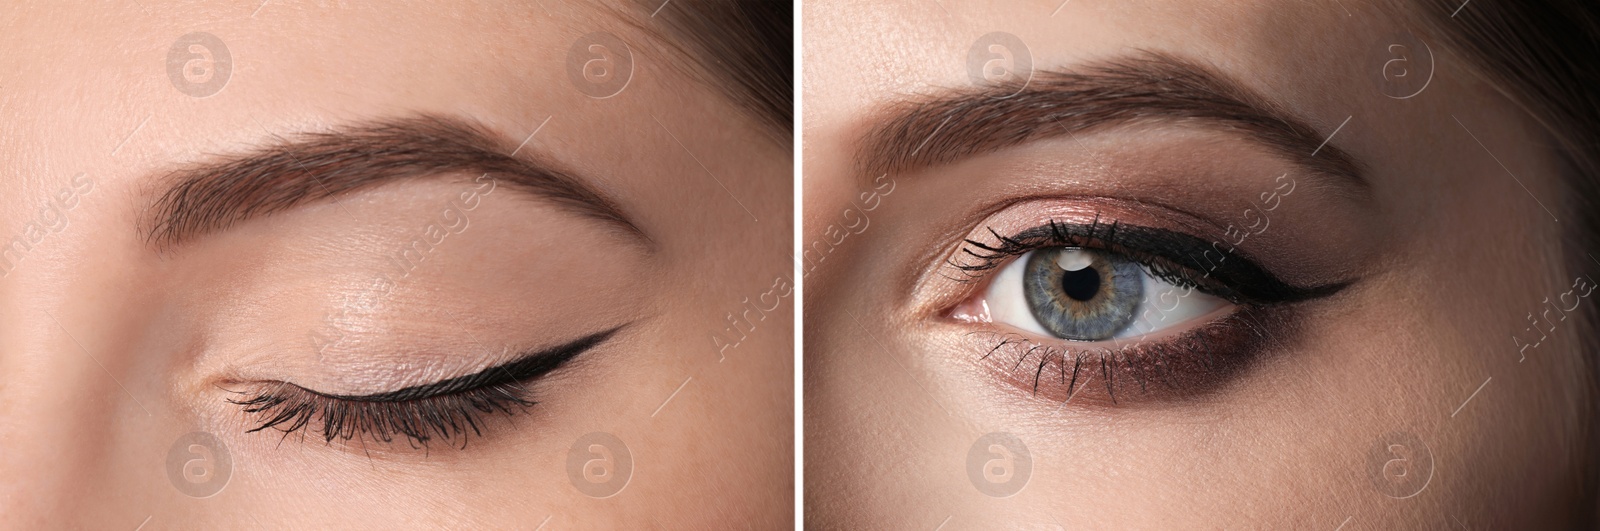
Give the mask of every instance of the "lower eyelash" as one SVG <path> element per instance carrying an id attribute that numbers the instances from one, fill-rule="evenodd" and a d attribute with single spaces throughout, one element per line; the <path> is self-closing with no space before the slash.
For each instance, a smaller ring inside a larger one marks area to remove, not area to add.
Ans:
<path id="1" fill-rule="evenodd" d="M 360 442 L 367 438 L 387 444 L 404 437 L 413 449 L 426 449 L 431 441 L 441 440 L 454 445 L 457 440 L 463 448 L 469 435 L 481 437 L 485 415 L 522 413 L 537 402 L 524 399 L 526 391 L 520 383 L 501 384 L 448 395 L 413 400 L 393 401 L 365 401 L 331 397 L 284 382 L 272 389 L 263 389 L 252 393 L 240 392 L 242 398 L 227 400 L 243 407 L 247 414 L 255 415 L 259 420 L 248 432 L 276 429 L 288 435 L 301 430 L 318 433 L 329 443 L 337 439 L 346 442 L 356 439 Z"/>
<path id="2" fill-rule="evenodd" d="M 1218 390 L 1251 364 L 1259 360 L 1264 352 L 1285 343 L 1287 338 L 1273 332 L 1289 322 L 1288 307 L 1245 306 L 1228 315 L 1189 331 L 1174 339 L 1162 342 L 1142 342 L 1116 348 L 1074 348 L 1069 341 L 1043 342 L 1013 332 L 991 331 L 972 332 L 994 335 L 997 343 L 982 355 L 981 360 L 991 360 L 1003 377 L 1028 388 L 1037 396 L 1041 385 L 1050 382 L 1046 392 L 1066 402 L 1088 387 L 1088 382 L 1098 380 L 1110 405 L 1119 405 L 1129 397 L 1125 386 L 1135 382 L 1141 398 L 1156 395 L 1195 396 Z"/>

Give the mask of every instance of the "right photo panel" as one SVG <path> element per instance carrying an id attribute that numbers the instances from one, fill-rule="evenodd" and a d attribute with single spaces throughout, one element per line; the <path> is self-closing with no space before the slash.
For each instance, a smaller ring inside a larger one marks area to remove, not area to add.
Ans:
<path id="1" fill-rule="evenodd" d="M 1600 104 L 1594 93 L 1600 8 L 1586 2 L 1399 1 L 1229 2 L 1047 0 L 1023 2 L 814 0 L 802 5 L 803 290 L 804 520 L 813 529 L 1579 529 L 1596 525 L 1599 325 L 1594 304 L 1600 235 Z"/>

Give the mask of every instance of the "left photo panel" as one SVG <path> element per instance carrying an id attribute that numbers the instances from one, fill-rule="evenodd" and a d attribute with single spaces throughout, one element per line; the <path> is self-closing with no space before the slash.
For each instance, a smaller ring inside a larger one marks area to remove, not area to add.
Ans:
<path id="1" fill-rule="evenodd" d="M 0 341 L 0 526 L 22 528 L 167 529 L 466 529 L 787 528 L 794 522 L 793 7 L 789 2 L 654 0 L 411 3 L 253 0 L 210 4 L 121 0 L 109 3 L 16 3 L 0 11 Z"/>

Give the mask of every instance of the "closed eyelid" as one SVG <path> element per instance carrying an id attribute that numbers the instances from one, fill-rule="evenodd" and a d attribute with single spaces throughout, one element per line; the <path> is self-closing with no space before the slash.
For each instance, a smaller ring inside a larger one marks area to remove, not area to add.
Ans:
<path id="1" fill-rule="evenodd" d="M 342 400 L 366 402 L 395 402 L 424 399 L 456 393 L 466 390 L 523 381 L 541 376 L 561 367 L 577 356 L 604 342 L 627 325 L 622 325 L 554 347 L 526 354 L 513 361 L 487 368 L 475 373 L 451 378 L 431 383 L 411 386 L 393 391 L 361 395 L 345 395 L 322 393 L 307 389 L 307 391 L 324 397 Z"/>
<path id="2" fill-rule="evenodd" d="M 612 337 L 625 324 L 560 345 L 525 355 L 516 360 L 467 375 L 386 392 L 363 395 L 342 395 L 322 393 L 283 381 L 271 388 L 263 388 L 253 392 L 234 392 L 243 396 L 227 400 L 257 419 L 248 432 L 276 429 L 285 435 L 300 430 L 317 430 L 325 441 L 360 439 L 388 443 L 400 436 L 410 441 L 415 449 L 425 447 L 432 440 L 459 441 L 464 445 L 469 435 L 482 435 L 485 422 L 479 415 L 502 414 L 507 417 L 536 405 L 524 383 L 546 375 Z"/>

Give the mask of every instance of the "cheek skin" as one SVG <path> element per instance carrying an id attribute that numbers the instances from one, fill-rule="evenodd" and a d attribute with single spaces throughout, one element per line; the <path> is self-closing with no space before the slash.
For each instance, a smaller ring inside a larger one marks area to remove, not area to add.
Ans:
<path id="1" fill-rule="evenodd" d="M 1428 380 L 1453 416 L 1439 427 L 1446 457 L 1476 464 L 1463 487 L 1474 491 L 1455 499 L 1457 513 L 1492 526 L 1520 526 L 1548 517 L 1547 526 L 1557 527 L 1578 503 L 1574 486 L 1587 463 L 1586 450 L 1576 444 L 1590 397 L 1579 339 L 1583 327 L 1578 314 L 1550 323 L 1555 327 L 1541 346 L 1519 354 L 1514 337 L 1525 343 L 1538 339 L 1544 326 L 1529 331 L 1528 312 L 1537 315 L 1572 286 L 1574 277 L 1585 272 L 1564 272 L 1561 233 L 1572 228 L 1555 222 L 1530 194 L 1542 198 L 1559 197 L 1554 176 L 1562 175 L 1541 143 L 1539 129 L 1505 101 L 1474 87 L 1478 99 L 1465 98 L 1452 111 L 1464 121 L 1471 115 L 1477 137 L 1530 187 L 1525 190 L 1464 131 L 1453 132 L 1450 140 L 1459 156 L 1433 161 L 1442 168 L 1435 175 L 1471 176 L 1472 186 L 1448 187 L 1425 181 L 1416 187 L 1416 205 L 1431 194 L 1442 207 L 1438 213 L 1416 212 L 1415 253 L 1424 292 L 1428 339 L 1438 352 L 1437 364 L 1422 370 L 1442 373 Z M 1579 311 L 1593 311 L 1593 301 L 1583 301 Z M 1480 503 L 1488 492 L 1497 502 Z M 1488 211 L 1504 212 L 1496 216 L 1481 216 Z"/>

